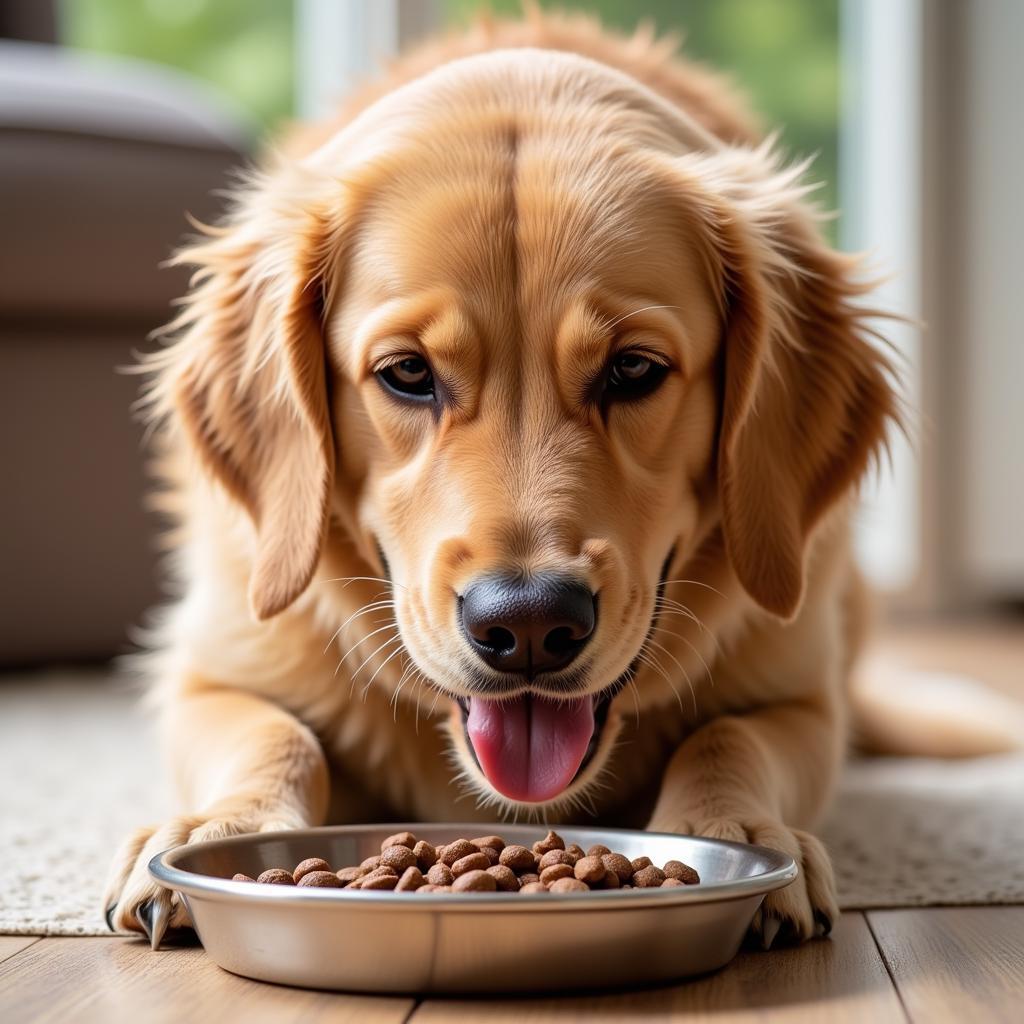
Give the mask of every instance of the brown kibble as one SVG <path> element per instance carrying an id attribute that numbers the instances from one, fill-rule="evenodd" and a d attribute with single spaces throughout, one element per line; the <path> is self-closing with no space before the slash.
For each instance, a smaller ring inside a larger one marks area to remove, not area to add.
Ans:
<path id="1" fill-rule="evenodd" d="M 497 880 L 485 870 L 470 870 L 456 877 L 452 885 L 452 892 L 484 892 L 497 890 Z"/>
<path id="2" fill-rule="evenodd" d="M 583 848 L 574 843 L 569 845 L 565 848 L 565 852 L 573 858 L 572 863 L 586 855 Z"/>
<path id="3" fill-rule="evenodd" d="M 521 893 L 540 893 L 549 891 L 547 886 L 543 883 L 539 881 L 532 881 L 522 886 L 519 891 Z"/>
<path id="4" fill-rule="evenodd" d="M 493 847 L 485 846 L 480 848 L 480 852 L 487 857 L 491 865 L 496 865 L 499 863 L 500 855 L 499 851 Z"/>
<path id="5" fill-rule="evenodd" d="M 438 891 L 439 887 L 431 883 L 426 883 L 414 891 L 418 893 L 426 893 Z"/>
<path id="6" fill-rule="evenodd" d="M 520 845 L 508 845 L 502 850 L 499 857 L 499 863 L 510 868 L 517 873 L 534 871 L 536 859 L 532 851 Z"/>
<path id="7" fill-rule="evenodd" d="M 454 875 L 451 868 L 439 862 L 430 867 L 426 875 L 428 882 L 436 886 L 450 886 L 454 880 Z"/>
<path id="8" fill-rule="evenodd" d="M 573 877 L 573 866 L 563 863 L 557 863 L 549 866 L 542 870 L 540 874 L 539 880 L 550 887 L 556 881 L 563 878 Z"/>
<path id="9" fill-rule="evenodd" d="M 509 892 L 517 892 L 520 888 L 520 882 L 513 871 L 505 865 L 495 864 L 486 869 L 487 873 L 491 875 L 496 881 L 498 890 Z"/>
<path id="10" fill-rule="evenodd" d="M 478 850 L 474 850 L 474 852 L 455 861 L 451 866 L 452 873 L 456 878 L 470 871 L 479 870 L 485 870 L 490 866 L 490 862 L 486 855 Z"/>
<path id="11" fill-rule="evenodd" d="M 575 862 L 574 873 L 576 878 L 590 885 L 596 885 L 604 879 L 607 871 L 599 855 L 588 855 Z"/>
<path id="12" fill-rule="evenodd" d="M 399 879 L 395 887 L 396 891 L 414 891 L 421 887 L 425 884 L 425 880 L 421 871 L 414 864 L 405 870 Z"/>
<path id="13" fill-rule="evenodd" d="M 442 849 L 438 849 L 438 859 L 443 863 L 449 866 L 453 865 L 456 861 L 471 854 L 480 852 L 472 843 L 465 839 L 459 839 L 454 842 L 447 845 Z"/>
<path id="14" fill-rule="evenodd" d="M 539 875 L 535 872 L 526 872 L 519 876 L 520 886 L 538 882 L 540 880 Z"/>
<path id="15" fill-rule="evenodd" d="M 585 883 L 574 877 L 565 877 L 556 881 L 549 887 L 549 891 L 555 893 L 586 892 L 590 892 L 589 888 Z"/>
<path id="16" fill-rule="evenodd" d="M 299 887 L 336 888 L 342 888 L 343 884 L 334 872 L 327 870 L 316 870 L 305 872 L 297 883 Z"/>
<path id="17" fill-rule="evenodd" d="M 615 873 L 621 882 L 625 883 L 633 876 L 633 867 L 631 862 L 623 855 L 619 853 L 609 853 L 602 856 L 601 860 L 607 871 Z"/>
<path id="18" fill-rule="evenodd" d="M 415 846 L 417 841 L 415 836 L 411 832 L 405 831 L 390 836 L 381 842 L 381 852 L 383 853 L 386 849 L 397 846 L 405 847 L 411 849 Z"/>
<path id="19" fill-rule="evenodd" d="M 602 844 L 594 844 L 586 851 L 586 855 L 592 857 L 602 857 L 612 852 L 608 847 Z"/>
<path id="20" fill-rule="evenodd" d="M 372 872 L 358 881 L 359 889 L 366 890 L 394 890 L 398 883 L 399 879 L 394 873 L 388 874 L 384 873 Z"/>
<path id="21" fill-rule="evenodd" d="M 633 876 L 633 884 L 638 887 L 645 888 L 660 887 L 665 879 L 665 875 L 662 870 L 652 865 L 650 865 L 635 872 Z"/>
<path id="22" fill-rule="evenodd" d="M 669 860 L 664 866 L 664 872 L 667 878 L 673 878 L 678 880 L 687 885 L 699 884 L 700 880 L 698 872 L 693 868 L 681 862 L 674 860 Z"/>
<path id="23" fill-rule="evenodd" d="M 539 866 L 540 872 L 549 867 L 558 864 L 565 864 L 571 867 L 575 862 L 572 855 L 561 849 L 554 849 L 545 853 L 540 859 Z"/>
<path id="24" fill-rule="evenodd" d="M 296 884 L 300 883 L 303 876 L 313 871 L 328 872 L 334 873 L 331 867 L 327 861 L 321 858 L 313 857 L 302 861 L 292 870 L 293 878 Z"/>
<path id="25" fill-rule="evenodd" d="M 243 882 L 255 882 L 255 879 L 243 873 L 237 873 L 232 876 L 232 881 Z"/>
<path id="26" fill-rule="evenodd" d="M 257 877 L 256 881 L 262 884 L 295 885 L 293 876 L 291 872 L 280 868 L 271 868 L 263 872 Z"/>
<path id="27" fill-rule="evenodd" d="M 475 838 L 469 841 L 479 848 L 490 847 L 500 854 L 505 845 L 504 840 L 499 836 L 493 835 Z"/>
<path id="28" fill-rule="evenodd" d="M 634 873 L 652 865 L 652 862 L 649 857 L 642 856 L 636 858 L 631 861 L 631 866 Z"/>
<path id="29" fill-rule="evenodd" d="M 380 866 L 380 855 L 376 855 L 367 858 L 362 861 L 360 865 L 368 870 L 373 870 Z"/>
<path id="30" fill-rule="evenodd" d="M 413 848 L 413 852 L 416 858 L 417 865 L 422 872 L 426 872 L 432 865 L 436 863 L 438 858 L 436 849 L 429 843 L 423 840 L 419 840 Z"/>
<path id="31" fill-rule="evenodd" d="M 408 868 L 416 865 L 417 861 L 416 855 L 411 848 L 403 845 L 394 845 L 385 849 L 380 856 L 379 861 L 380 866 L 386 866 L 392 868 L 399 875 Z"/>
<path id="32" fill-rule="evenodd" d="M 554 831 L 549 830 L 544 839 L 534 843 L 532 848 L 535 854 L 541 855 L 553 849 L 565 850 L 565 845 L 564 840 Z"/>
<path id="33" fill-rule="evenodd" d="M 600 888 L 608 890 L 620 888 L 621 884 L 619 877 L 615 871 L 606 869 L 605 874 L 600 884 Z"/>
<path id="34" fill-rule="evenodd" d="M 661 888 L 685 887 L 685 883 L 678 879 L 673 877 L 667 877 L 661 884 Z"/>
<path id="35" fill-rule="evenodd" d="M 342 883 L 347 885 L 352 883 L 369 873 L 368 869 L 357 866 L 340 869 L 336 874 Z"/>

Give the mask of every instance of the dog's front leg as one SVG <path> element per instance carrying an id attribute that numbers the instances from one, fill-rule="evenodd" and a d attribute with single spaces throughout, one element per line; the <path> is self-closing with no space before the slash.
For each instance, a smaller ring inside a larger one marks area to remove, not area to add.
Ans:
<path id="1" fill-rule="evenodd" d="M 811 826 L 829 798 L 841 761 L 842 737 L 836 712 L 820 703 L 793 703 L 715 719 L 689 736 L 670 759 L 649 829 L 753 843 L 779 849 L 793 856 L 801 872 L 794 884 L 767 896 L 752 926 L 768 948 L 777 936 L 800 940 L 829 931 L 838 914 L 831 863 L 820 841 L 802 829 Z"/>
<path id="2" fill-rule="evenodd" d="M 178 899 L 151 881 L 146 868 L 151 857 L 173 846 L 247 832 L 311 826 L 322 823 L 327 807 L 329 779 L 325 757 L 315 735 L 288 712 L 246 692 L 191 681 L 163 708 L 162 723 L 168 755 L 185 813 L 158 827 L 139 829 L 123 844 L 112 865 L 104 902 L 108 923 L 114 928 L 145 931 L 156 944 L 165 928 L 188 924 L 188 915 Z"/>

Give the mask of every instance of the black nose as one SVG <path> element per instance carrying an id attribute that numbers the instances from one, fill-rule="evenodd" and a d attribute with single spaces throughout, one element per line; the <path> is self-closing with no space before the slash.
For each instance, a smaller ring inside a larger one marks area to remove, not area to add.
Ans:
<path id="1" fill-rule="evenodd" d="M 538 673 L 555 671 L 568 665 L 581 651 L 594 631 L 596 615 L 595 597 L 587 586 L 573 579 L 554 575 L 539 575 L 523 580 L 497 576 L 483 578 L 472 583 L 461 597 L 462 624 L 470 645 L 486 663 L 497 670 L 523 674 L 531 678 Z"/>

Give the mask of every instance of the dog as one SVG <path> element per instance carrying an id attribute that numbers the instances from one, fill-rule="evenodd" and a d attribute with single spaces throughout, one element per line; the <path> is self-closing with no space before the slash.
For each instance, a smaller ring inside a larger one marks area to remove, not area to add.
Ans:
<path id="1" fill-rule="evenodd" d="M 579 820 L 763 844 L 795 857 L 798 881 L 767 896 L 752 926 L 764 945 L 827 934 L 838 914 L 830 859 L 811 830 L 829 801 L 850 733 L 847 683 L 868 622 L 868 599 L 851 554 L 850 521 L 858 487 L 901 417 L 892 363 L 876 341 L 858 261 L 826 244 L 800 166 L 788 167 L 726 84 L 645 35 L 621 38 L 582 18 L 531 13 L 524 21 L 491 21 L 414 51 L 327 123 L 296 130 L 276 157 L 238 189 L 231 212 L 176 257 L 196 272 L 165 346 L 148 359 L 147 412 L 155 424 L 161 507 L 174 518 L 170 560 L 178 591 L 144 657 L 183 814 L 130 837 L 116 857 L 105 901 L 112 928 L 153 932 L 188 923 L 185 908 L 147 877 L 147 860 L 174 845 L 247 832 L 375 820 Z"/>

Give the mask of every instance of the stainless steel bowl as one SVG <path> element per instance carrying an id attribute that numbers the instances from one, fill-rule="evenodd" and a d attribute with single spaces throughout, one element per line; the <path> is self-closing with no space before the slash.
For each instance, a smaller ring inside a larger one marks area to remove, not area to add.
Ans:
<path id="1" fill-rule="evenodd" d="M 286 985 L 375 993 L 485 993 L 608 988 L 668 981 L 717 969 L 733 958 L 765 893 L 792 883 L 798 871 L 791 857 L 763 847 L 659 833 L 555 826 L 566 841 L 586 848 L 599 842 L 632 858 L 646 854 L 658 865 L 675 858 L 695 867 L 703 880 L 699 886 L 573 894 L 424 894 L 301 888 L 233 882 L 234 872 L 255 876 L 269 867 L 291 867 L 306 857 L 320 856 L 337 866 L 351 865 L 379 852 L 382 839 L 406 828 L 434 845 L 495 830 L 509 842 L 533 843 L 545 831 L 541 827 L 478 824 L 351 826 L 248 835 L 178 847 L 153 858 L 148 869 L 157 882 L 182 894 L 204 949 L 218 965 L 236 974 Z"/>

